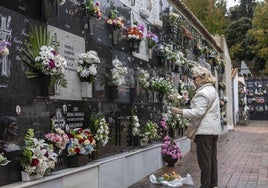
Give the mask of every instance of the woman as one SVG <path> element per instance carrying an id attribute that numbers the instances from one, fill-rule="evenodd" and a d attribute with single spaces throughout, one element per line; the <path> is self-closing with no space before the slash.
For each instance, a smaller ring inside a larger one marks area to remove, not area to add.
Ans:
<path id="1" fill-rule="evenodd" d="M 203 67 L 198 67 L 193 70 L 193 81 L 196 88 L 196 93 L 191 102 L 191 109 L 185 109 L 172 107 L 172 112 L 176 114 L 182 114 L 182 116 L 190 119 L 193 125 L 198 127 L 195 140 L 196 144 L 197 152 L 197 156 L 199 167 L 201 171 L 201 188 L 213 188 L 217 187 L 218 180 L 217 159 L 217 143 L 218 135 L 221 134 L 220 111 L 220 105 L 219 98 L 218 94 L 216 90 L 213 86 L 215 80 L 209 70 Z"/>

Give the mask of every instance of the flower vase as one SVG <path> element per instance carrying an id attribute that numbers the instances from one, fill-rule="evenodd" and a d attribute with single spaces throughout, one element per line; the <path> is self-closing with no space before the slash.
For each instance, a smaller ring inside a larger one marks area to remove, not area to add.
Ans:
<path id="1" fill-rule="evenodd" d="M 75 155 L 71 156 L 68 156 L 69 163 L 68 166 L 71 167 L 78 167 L 86 165 L 89 161 L 89 156 L 87 155 Z"/>
<path id="2" fill-rule="evenodd" d="M 113 43 L 115 45 L 119 43 L 120 35 L 121 32 L 120 31 L 122 30 L 118 29 L 113 29 L 112 33 Z"/>
<path id="3" fill-rule="evenodd" d="M 158 92 L 158 96 L 157 94 L 158 98 L 158 102 L 162 102 L 161 103 L 165 100 L 166 96 L 166 95 L 161 92 Z"/>
<path id="4" fill-rule="evenodd" d="M 148 58 L 151 59 L 152 59 L 153 50 L 154 49 L 150 48 L 148 50 Z"/>
<path id="5" fill-rule="evenodd" d="M 116 86 L 108 86 L 106 87 L 107 91 L 107 96 L 112 100 L 119 98 L 118 97 L 118 87 Z"/>
<path id="6" fill-rule="evenodd" d="M 167 164 L 168 167 L 174 167 L 176 162 L 179 160 L 177 159 L 173 159 L 170 157 L 163 157 L 163 159 Z"/>
<path id="7" fill-rule="evenodd" d="M 55 87 L 50 86 L 50 77 L 46 75 L 42 74 L 40 76 L 40 96 L 43 97 L 48 97 L 49 95 L 53 95 L 55 93 L 54 88 Z"/>
<path id="8" fill-rule="evenodd" d="M 94 150 L 91 155 L 91 158 L 94 160 L 100 159 L 100 149 L 98 148 Z"/>
<path id="9" fill-rule="evenodd" d="M 139 53 L 139 51 L 140 41 L 135 39 L 131 39 L 129 45 L 130 45 L 130 49 L 135 52 L 138 53 Z"/>
<path id="10" fill-rule="evenodd" d="M 59 12 L 59 0 L 42 0 L 41 3 L 41 9 L 42 17 L 46 20 L 47 20 L 54 17 L 58 16 Z"/>
<path id="11" fill-rule="evenodd" d="M 86 82 L 81 82 L 80 89 L 81 87 L 81 98 L 92 98 L 93 88 L 93 87 L 92 83 Z"/>
<path id="12" fill-rule="evenodd" d="M 35 175 L 30 175 L 27 173 L 23 171 L 21 171 L 21 173 L 22 181 L 26 181 L 24 182 L 35 180 L 43 177 L 43 176 L 39 174 Z"/>

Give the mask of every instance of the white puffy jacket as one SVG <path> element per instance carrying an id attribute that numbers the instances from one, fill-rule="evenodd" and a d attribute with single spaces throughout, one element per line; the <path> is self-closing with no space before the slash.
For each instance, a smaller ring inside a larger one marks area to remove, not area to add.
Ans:
<path id="1" fill-rule="evenodd" d="M 195 95 L 191 101 L 191 104 L 190 109 L 183 109 L 183 117 L 189 118 L 194 126 L 199 126 L 196 134 L 211 135 L 217 135 L 221 134 L 222 131 L 220 119 L 220 105 L 219 98 L 218 94 L 212 84 L 208 83 L 209 84 L 205 84 L 196 90 L 196 94 Z"/>

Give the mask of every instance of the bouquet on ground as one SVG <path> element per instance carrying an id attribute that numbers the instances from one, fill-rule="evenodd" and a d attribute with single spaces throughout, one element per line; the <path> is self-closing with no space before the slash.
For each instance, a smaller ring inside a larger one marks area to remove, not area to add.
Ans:
<path id="1" fill-rule="evenodd" d="M 60 152 L 65 149 L 68 142 L 69 142 L 69 138 L 67 134 L 60 128 L 56 128 L 53 132 L 49 133 L 48 133 L 45 135 L 46 139 L 52 143 L 59 151 L 58 153 L 62 153 Z"/>
<path id="2" fill-rule="evenodd" d="M 31 67 L 32 71 L 25 71 L 27 78 L 32 78 L 37 77 L 41 75 L 46 75 L 50 77 L 50 86 L 59 85 L 66 88 L 67 82 L 65 78 L 64 71 L 64 67 L 66 67 L 67 63 L 66 59 L 58 53 L 56 47 L 52 45 L 52 38 L 49 32 L 44 28 L 38 28 L 36 27 L 31 31 L 29 41 L 25 44 L 25 48 L 23 50 L 24 56 L 23 61 Z"/>
<path id="3" fill-rule="evenodd" d="M 80 54 L 79 61 L 78 60 L 79 64 L 77 70 L 79 77 L 81 81 L 86 81 L 92 83 L 94 82 L 97 74 L 97 66 L 101 63 L 96 51 L 91 50 L 85 53 Z"/>
<path id="4" fill-rule="evenodd" d="M 87 155 L 91 154 L 94 150 L 94 149 L 96 142 L 92 133 L 89 129 L 76 128 L 71 130 L 70 131 L 68 135 L 70 140 L 67 146 L 67 151 L 69 156 L 76 155 Z"/>
<path id="5" fill-rule="evenodd" d="M 22 155 L 19 157 L 19 161 L 22 167 L 23 171 L 29 175 L 39 175 L 43 176 L 44 175 L 50 171 L 50 172 L 54 169 L 57 159 L 57 155 L 54 151 L 53 149 L 53 145 L 45 143 L 45 140 L 42 139 L 38 139 L 34 137 L 34 130 L 32 129 L 28 129 L 27 133 L 24 139 L 24 143 L 25 143 L 22 151 Z"/>
<path id="6" fill-rule="evenodd" d="M 124 24 L 123 19 L 120 15 L 119 17 L 119 12 L 115 9 L 114 9 L 110 11 L 109 18 L 107 20 L 107 24 L 111 25 L 113 29 L 120 29 L 124 27 Z"/>
<path id="7" fill-rule="evenodd" d="M 96 144 L 99 148 L 99 146 L 104 146 L 108 143 L 109 139 L 109 133 L 110 133 L 109 129 L 109 125 L 106 120 L 104 115 L 103 114 L 99 112 L 97 113 L 94 112 L 90 114 L 89 122 L 90 120 L 91 129 L 94 135 L 95 141 L 96 139 Z"/>
<path id="8" fill-rule="evenodd" d="M 172 140 L 169 136 L 165 136 L 164 139 L 164 141 L 161 148 L 162 158 L 163 156 L 164 161 L 177 160 L 182 158 L 182 154 L 179 146 L 175 143 L 173 139 Z"/>

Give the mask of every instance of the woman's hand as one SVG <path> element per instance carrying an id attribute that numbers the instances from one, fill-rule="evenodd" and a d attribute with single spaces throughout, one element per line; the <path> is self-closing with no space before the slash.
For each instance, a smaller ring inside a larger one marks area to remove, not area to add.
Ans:
<path id="1" fill-rule="evenodd" d="M 183 109 L 178 108 L 174 107 L 172 107 L 171 110 L 173 114 L 182 114 L 183 113 Z"/>

